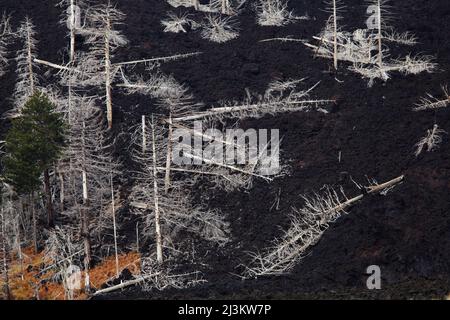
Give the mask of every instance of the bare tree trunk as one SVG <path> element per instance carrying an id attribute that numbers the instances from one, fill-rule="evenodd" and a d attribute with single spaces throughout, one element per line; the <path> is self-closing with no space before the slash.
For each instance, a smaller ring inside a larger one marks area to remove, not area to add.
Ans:
<path id="1" fill-rule="evenodd" d="M 155 133 L 154 122 L 152 117 L 152 132 L 153 164 L 154 198 L 155 220 L 156 245 L 157 247 L 157 260 L 159 264 L 163 263 L 162 242 L 161 230 L 160 223 L 159 198 L 158 194 L 157 171 L 157 159 L 156 152 Z"/>
<path id="2" fill-rule="evenodd" d="M 117 237 L 116 219 L 115 210 L 115 197 L 114 190 L 113 177 L 111 172 L 110 177 L 111 197 L 112 213 L 113 223 L 114 243 L 115 254 L 116 272 L 116 276 L 119 277 L 119 260 L 118 256 Z"/>
<path id="3" fill-rule="evenodd" d="M 4 281 L 5 295 L 7 300 L 11 300 L 11 296 L 9 282 L 9 269 L 8 260 L 9 253 L 7 249 L 6 236 L 6 231 L 4 214 L 3 207 L 1 209 L 2 226 L 1 235 L 2 242 L 3 264 Z"/>
<path id="4" fill-rule="evenodd" d="M 142 117 L 142 153 L 145 153 L 146 151 L 147 140 L 146 139 L 146 118 L 144 114 Z"/>
<path id="5" fill-rule="evenodd" d="M 27 57 L 28 69 L 29 73 L 30 87 L 31 93 L 34 93 L 35 87 L 34 81 L 33 64 L 32 48 L 31 45 L 32 41 L 30 33 L 28 29 L 27 36 Z"/>
<path id="6" fill-rule="evenodd" d="M 14 223 L 14 227 L 17 239 L 18 250 L 18 254 L 20 263 L 21 275 L 21 279 L 24 280 L 24 273 L 23 258 L 21 241 L 20 226 L 18 221 L 16 220 Z M 22 214 L 25 214 L 25 205 L 22 198 L 20 198 L 20 201 L 22 209 Z"/>
<path id="7" fill-rule="evenodd" d="M 36 212 L 34 204 L 34 192 L 32 192 L 29 197 L 30 206 L 32 215 L 33 233 L 33 242 L 34 252 L 36 253 L 38 252 L 37 237 L 37 221 Z"/>
<path id="8" fill-rule="evenodd" d="M 194 9 L 198 11 L 199 9 L 199 0 L 192 0 L 193 2 Z"/>
<path id="9" fill-rule="evenodd" d="M 381 0 L 378 0 L 378 13 L 377 17 L 378 23 L 378 49 L 379 53 L 378 58 L 378 64 L 380 69 L 381 69 L 383 64 L 382 43 L 382 25 L 381 4 Z"/>
<path id="10" fill-rule="evenodd" d="M 70 0 L 70 27 L 71 25 L 70 34 L 70 62 L 73 62 L 75 57 L 75 36 L 76 18 L 75 5 L 74 0 Z"/>
<path id="11" fill-rule="evenodd" d="M 338 67 L 338 52 L 337 33 L 337 11 L 336 0 L 333 0 L 333 17 L 334 23 L 333 21 L 334 35 L 334 67 L 336 71 Z"/>
<path id="12" fill-rule="evenodd" d="M 87 173 L 85 168 L 86 162 L 85 140 L 85 131 L 86 125 L 83 120 L 82 129 L 82 155 L 83 159 L 82 168 L 82 175 L 83 197 L 83 206 L 81 212 L 81 230 L 83 239 L 85 255 L 84 259 L 85 279 L 85 291 L 90 292 L 89 271 L 92 259 L 91 254 L 91 241 L 90 239 L 88 209 L 89 203 L 88 184 Z"/>
<path id="13" fill-rule="evenodd" d="M 60 184 L 60 212 L 63 212 L 64 210 L 65 193 L 64 180 L 64 176 L 62 172 L 60 172 L 58 173 Z"/>
<path id="14" fill-rule="evenodd" d="M 168 121 L 169 127 L 168 133 L 167 150 L 166 168 L 165 173 L 165 193 L 167 194 L 169 190 L 171 182 L 171 176 L 170 178 L 171 171 L 172 151 L 172 142 L 173 130 L 172 119 L 172 115 L 171 111 L 169 117 Z"/>
<path id="15" fill-rule="evenodd" d="M 86 284 L 85 288 L 86 292 L 90 292 L 89 277 L 89 272 L 92 258 L 91 255 L 91 246 L 88 217 L 87 203 L 85 202 L 81 211 L 81 225 L 82 223 L 81 229 L 83 240 L 85 257 L 84 258 L 84 265 Z"/>
<path id="16" fill-rule="evenodd" d="M 44 183 L 46 196 L 47 216 L 47 225 L 49 228 L 54 226 L 54 217 L 52 201 L 52 195 L 50 185 L 50 180 L 49 171 L 47 168 L 44 172 Z"/>
<path id="17" fill-rule="evenodd" d="M 227 0 L 222 0 L 222 14 L 228 14 L 229 12 L 229 1 Z"/>
<path id="18" fill-rule="evenodd" d="M 110 44 L 109 33 L 111 29 L 111 26 L 109 18 L 107 20 L 107 28 L 108 30 L 105 35 L 105 75 L 106 79 L 105 85 L 106 93 L 107 115 L 108 124 L 108 128 L 112 128 L 113 121 L 112 116 L 113 118 L 112 109 L 112 100 L 111 77 L 111 72 L 110 49 Z"/>

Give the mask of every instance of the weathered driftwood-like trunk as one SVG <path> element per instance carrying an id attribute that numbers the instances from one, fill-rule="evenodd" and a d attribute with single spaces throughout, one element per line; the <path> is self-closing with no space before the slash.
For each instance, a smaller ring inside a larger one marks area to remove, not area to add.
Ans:
<path id="1" fill-rule="evenodd" d="M 157 255 L 157 260 L 159 264 L 163 263 L 162 243 L 162 239 L 160 221 L 159 197 L 157 178 L 158 171 L 157 168 L 156 142 L 155 129 L 155 124 L 152 118 L 152 140 L 153 172 L 153 182 L 154 196 L 155 232 L 156 237 Z"/>
<path id="2" fill-rule="evenodd" d="M 169 118 L 167 122 L 168 122 L 168 130 L 167 151 L 166 167 L 165 174 L 165 193 L 167 194 L 169 190 L 171 182 L 171 176 L 170 178 L 171 172 L 172 151 L 172 145 L 173 127 L 172 116 L 172 112 L 170 112 Z"/>
<path id="3" fill-rule="evenodd" d="M 2 246 L 1 248 L 3 257 L 3 266 L 4 288 L 4 293 L 7 301 L 11 299 L 9 280 L 9 266 L 8 262 L 9 252 L 7 245 L 6 232 L 6 223 L 5 214 L 3 208 L 1 208 L 1 225 L 2 227 L 0 231 L 1 231 L 0 238 Z"/>
<path id="4" fill-rule="evenodd" d="M 83 198 L 83 202 L 81 212 L 81 231 L 83 240 L 85 257 L 84 258 L 84 262 L 86 285 L 85 291 L 86 289 L 87 293 L 90 289 L 89 284 L 89 271 L 91 263 L 92 258 L 91 251 L 91 243 L 89 225 L 89 209 L 88 211 L 89 204 L 88 181 L 86 169 L 86 154 L 85 145 L 86 147 L 85 135 L 86 124 L 83 120 L 82 141 L 82 155 L 83 159 L 82 166 L 82 180 Z"/>
<path id="5" fill-rule="evenodd" d="M 34 76 L 33 65 L 33 61 L 32 46 L 33 40 L 32 36 L 31 31 L 30 29 L 27 29 L 27 36 L 26 34 L 27 42 L 27 62 L 29 75 L 29 79 L 30 91 L 32 94 L 35 90 Z"/>
<path id="6" fill-rule="evenodd" d="M 195 10 L 199 10 L 199 0 L 192 0 L 193 5 Z"/>
<path id="7" fill-rule="evenodd" d="M 338 21 L 337 14 L 337 7 L 336 0 L 333 0 L 333 22 L 334 40 L 333 38 L 334 44 L 333 43 L 334 49 L 334 67 L 336 71 L 338 67 L 338 49 L 337 30 L 337 19 Z"/>
<path id="8" fill-rule="evenodd" d="M 70 53 L 69 51 L 70 58 L 70 62 L 73 62 L 75 58 L 75 46 L 76 34 L 75 36 L 76 28 L 76 22 L 77 22 L 75 1 L 74 0 L 70 0 L 70 9 L 69 7 L 70 12 L 69 16 L 70 32 Z"/>
<path id="9" fill-rule="evenodd" d="M 116 276 L 119 277 L 119 261 L 118 256 L 117 235 L 116 219 L 115 200 L 114 184 L 113 179 L 113 174 L 111 171 L 110 175 L 110 179 L 111 197 L 111 207 L 113 223 L 113 228 L 114 244 L 115 256 L 116 272 Z"/>
<path id="10" fill-rule="evenodd" d="M 36 212 L 34 204 L 34 192 L 31 192 L 29 196 L 29 208 L 31 209 L 32 223 L 33 224 L 32 229 L 32 236 L 34 252 L 36 253 L 38 252 L 37 235 L 37 221 Z"/>
<path id="11" fill-rule="evenodd" d="M 47 168 L 44 172 L 44 187 L 46 196 L 46 200 L 47 220 L 47 225 L 49 228 L 54 226 L 54 214 L 52 202 L 52 196 L 50 184 L 50 178 L 49 171 Z"/>
<path id="12" fill-rule="evenodd" d="M 111 23 L 109 19 L 107 19 L 107 31 L 105 34 L 105 77 L 106 75 L 105 84 L 106 96 L 107 114 L 108 128 L 112 128 L 113 121 L 112 116 L 113 116 L 112 111 L 112 101 L 111 76 L 110 43 L 109 35 L 111 31 Z"/>
<path id="13" fill-rule="evenodd" d="M 378 49 L 379 53 L 378 56 L 378 65 L 381 70 L 383 66 L 383 58 L 382 39 L 383 37 L 382 32 L 382 20 L 381 5 L 381 1 L 383 0 L 377 0 L 377 7 L 378 5 L 377 12 L 377 22 L 378 32 L 377 36 L 378 44 Z"/>

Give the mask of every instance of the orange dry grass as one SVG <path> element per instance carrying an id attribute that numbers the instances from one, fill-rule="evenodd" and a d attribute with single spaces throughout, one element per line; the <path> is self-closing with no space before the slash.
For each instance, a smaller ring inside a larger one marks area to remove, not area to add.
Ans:
<path id="1" fill-rule="evenodd" d="M 10 288 L 12 299 L 19 300 L 39 299 L 44 300 L 62 300 L 66 299 L 63 285 L 61 283 L 52 281 L 53 272 L 49 271 L 44 274 L 39 274 L 40 270 L 46 266 L 42 252 L 34 253 L 32 249 L 28 248 L 23 251 L 24 260 L 22 265 L 16 255 L 10 264 L 9 274 Z M 92 288 L 99 288 L 105 283 L 115 277 L 116 273 L 116 269 L 115 256 L 107 258 L 90 270 L 90 279 Z M 134 251 L 129 253 L 119 255 L 119 272 L 127 268 L 134 274 L 140 273 L 140 255 Z M 87 298 L 82 289 L 74 293 L 75 299 L 82 300 Z M 3 279 L 0 279 L 0 288 L 4 286 Z M 82 285 L 84 288 L 84 272 L 82 278 Z M 1 296 L 4 292 L 0 292 L 0 298 L 5 298 Z M 45 279 L 50 280 L 41 283 Z"/>

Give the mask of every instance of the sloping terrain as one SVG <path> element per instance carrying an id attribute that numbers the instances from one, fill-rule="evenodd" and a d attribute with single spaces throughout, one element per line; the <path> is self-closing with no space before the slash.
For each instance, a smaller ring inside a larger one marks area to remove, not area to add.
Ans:
<path id="1" fill-rule="evenodd" d="M 128 15 L 123 29 L 131 44 L 116 55 L 117 61 L 199 51 L 204 53 L 196 57 L 164 64 L 162 70 L 188 86 L 198 101 L 211 105 L 221 100 L 245 98 L 245 89 L 261 94 L 272 79 L 296 79 L 306 77 L 308 86 L 320 81 L 315 97 L 338 99 L 329 114 L 312 112 L 289 114 L 242 122 L 244 128 L 278 128 L 282 137 L 282 157 L 291 165 L 291 174 L 272 183 L 256 182 L 250 192 L 214 193 L 209 194 L 209 206 L 221 209 L 231 224 L 233 241 L 221 252 L 202 252 L 210 266 L 203 271 L 207 284 L 183 291 L 172 290 L 147 293 L 133 287 L 105 298 L 254 298 L 369 297 L 380 298 L 443 297 L 450 291 L 450 140 L 446 135 L 439 150 L 414 157 L 414 144 L 436 123 L 450 133 L 450 108 L 437 111 L 412 112 L 413 105 L 428 92 L 438 95 L 441 84 L 450 83 L 450 6 L 447 0 L 411 0 L 393 1 L 391 10 L 395 19 L 390 23 L 399 31 L 411 31 L 421 42 L 413 47 L 399 50 L 398 54 L 406 55 L 409 51 L 435 55 L 440 72 L 410 76 L 395 75 L 386 83 L 377 82 L 371 89 L 364 80 L 342 67 L 338 73 L 331 72 L 330 61 L 313 58 L 310 50 L 300 43 L 258 42 L 268 38 L 288 36 L 309 40 L 321 30 L 327 18 L 321 2 L 310 0 L 290 0 L 290 6 L 299 14 L 307 13 L 312 19 L 281 27 L 258 27 L 250 5 L 239 17 L 241 32 L 240 38 L 224 44 L 214 44 L 201 39 L 197 33 L 179 34 L 163 33 L 160 21 L 172 8 L 161 0 L 117 0 L 118 7 Z M 386 196 L 370 196 L 354 207 L 328 230 L 322 239 L 288 276 L 243 281 L 233 274 L 241 271 L 240 264 L 248 262 L 247 252 L 264 248 L 288 226 L 291 207 L 303 205 L 300 195 L 319 189 L 325 184 L 345 186 L 351 195 L 358 194 L 350 178 L 365 183 L 366 176 L 382 182 L 404 174 L 405 182 Z M 13 13 L 15 24 L 27 14 L 33 18 L 38 30 L 40 58 L 50 61 L 60 61 L 60 54 L 66 45 L 64 26 L 58 25 L 60 9 L 54 7 L 57 1 L 0 0 L 0 10 Z M 140 116 L 153 111 L 154 103 L 138 96 L 128 97 L 115 92 L 115 130 L 119 132 L 136 123 Z M 343 22 L 348 30 L 365 27 L 367 4 L 361 0 L 347 0 Z M 10 72 L 0 80 L 0 113 L 9 109 L 15 78 L 14 73 Z M 365 269 L 370 265 L 381 266 L 384 291 L 372 292 L 367 291 Z M 125 241 L 133 242 L 131 230 L 125 224 L 120 233 L 130 235 Z M 280 209 L 270 209 L 281 189 Z M 8 125 L 2 119 L 0 130 L 2 136 Z M 339 151 L 343 158 L 338 161 Z"/>

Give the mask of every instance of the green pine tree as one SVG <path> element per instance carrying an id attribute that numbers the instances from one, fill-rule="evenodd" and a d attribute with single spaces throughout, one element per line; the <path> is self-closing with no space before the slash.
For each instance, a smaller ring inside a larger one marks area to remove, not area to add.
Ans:
<path id="1" fill-rule="evenodd" d="M 26 103 L 22 111 L 20 116 L 12 120 L 12 126 L 8 132 L 6 137 L 5 144 L 6 154 L 3 160 L 4 168 L 4 178 L 14 187 L 16 192 L 20 194 L 31 194 L 40 189 L 41 183 L 41 177 L 43 174 L 47 205 L 48 226 L 53 225 L 53 212 L 49 176 L 49 169 L 56 161 L 60 155 L 65 142 L 65 136 L 66 126 L 61 114 L 56 112 L 56 107 L 49 99 L 46 95 L 40 92 L 35 92 Z"/>

